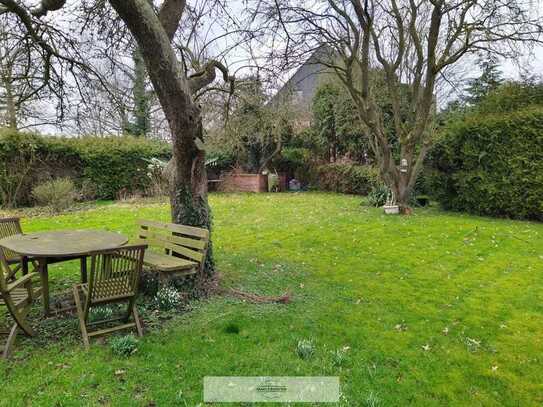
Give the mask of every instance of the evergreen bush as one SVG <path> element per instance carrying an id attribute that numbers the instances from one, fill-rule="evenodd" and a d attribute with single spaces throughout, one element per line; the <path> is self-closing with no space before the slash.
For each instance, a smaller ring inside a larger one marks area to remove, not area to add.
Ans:
<path id="1" fill-rule="evenodd" d="M 365 165 L 335 163 L 317 166 L 315 169 L 315 179 L 314 186 L 321 190 L 341 193 L 361 195 L 366 195 L 376 187 L 381 184 L 377 168 Z"/>
<path id="2" fill-rule="evenodd" d="M 433 170 L 427 175 L 433 196 L 447 209 L 485 215 L 510 218 L 543 220 L 543 107 L 537 106 L 517 111 L 488 114 L 474 113 L 448 124 L 444 129 L 441 139 L 432 153 L 431 158 Z"/>

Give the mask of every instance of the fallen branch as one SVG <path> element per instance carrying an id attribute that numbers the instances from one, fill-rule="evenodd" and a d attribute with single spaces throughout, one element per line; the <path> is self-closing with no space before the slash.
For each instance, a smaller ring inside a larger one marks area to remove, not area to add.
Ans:
<path id="1" fill-rule="evenodd" d="M 251 293 L 244 292 L 233 288 L 230 288 L 221 290 L 225 293 L 229 294 L 241 299 L 254 303 L 258 304 L 269 303 L 279 303 L 286 304 L 290 302 L 291 298 L 290 294 L 286 293 L 280 296 L 262 296 Z"/>

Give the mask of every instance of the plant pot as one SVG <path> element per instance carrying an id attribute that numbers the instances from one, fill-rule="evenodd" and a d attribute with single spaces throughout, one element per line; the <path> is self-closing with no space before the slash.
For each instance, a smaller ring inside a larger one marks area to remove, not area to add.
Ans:
<path id="1" fill-rule="evenodd" d="M 385 205 L 383 207 L 385 214 L 389 215 L 392 214 L 399 214 L 399 206 L 397 205 Z"/>

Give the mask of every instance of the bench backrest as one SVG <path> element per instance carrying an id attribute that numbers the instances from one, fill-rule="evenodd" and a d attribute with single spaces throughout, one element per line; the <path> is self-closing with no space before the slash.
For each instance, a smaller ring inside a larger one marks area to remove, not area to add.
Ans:
<path id="1" fill-rule="evenodd" d="M 160 248 L 165 254 L 198 262 L 202 270 L 206 255 L 209 239 L 209 232 L 207 229 L 177 224 L 165 223 L 156 221 L 138 220 L 139 229 L 138 236 L 140 242 L 152 247 Z"/>

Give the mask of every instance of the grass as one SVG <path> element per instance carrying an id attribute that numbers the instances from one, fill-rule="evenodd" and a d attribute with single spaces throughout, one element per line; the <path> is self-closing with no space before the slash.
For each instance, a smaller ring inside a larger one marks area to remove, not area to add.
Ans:
<path id="1" fill-rule="evenodd" d="M 79 341 L 77 323 L 66 320 L 64 331 L 73 332 L 57 341 L 24 340 L 18 343 L 15 360 L 0 363 L 0 375 L 3 388 L 0 405 L 123 405 L 194 406 L 202 401 L 202 378 L 207 375 L 339 375 L 342 383 L 342 405 L 541 405 L 543 401 L 543 224 L 492 219 L 420 209 L 411 217 L 385 217 L 379 209 L 362 206 L 358 197 L 308 193 L 269 195 L 212 195 L 211 200 L 215 221 L 214 244 L 218 266 L 224 285 L 273 296 L 289 291 L 294 299 L 289 305 L 256 305 L 226 297 L 216 297 L 194 304 L 192 311 L 164 322 L 162 328 L 147 334 L 138 345 L 138 352 L 128 358 L 115 356 L 107 345 L 94 344 L 87 354 Z M 72 228 L 99 228 L 135 235 L 134 221 L 139 218 L 168 220 L 168 205 L 159 203 L 143 204 L 110 204 L 97 209 L 55 217 L 26 219 L 22 224 L 26 231 Z M 75 264 L 53 265 L 50 274 L 56 290 L 72 284 L 78 276 Z M 303 359 L 297 355 L 297 345 L 306 339 L 315 347 L 311 357 Z"/>

